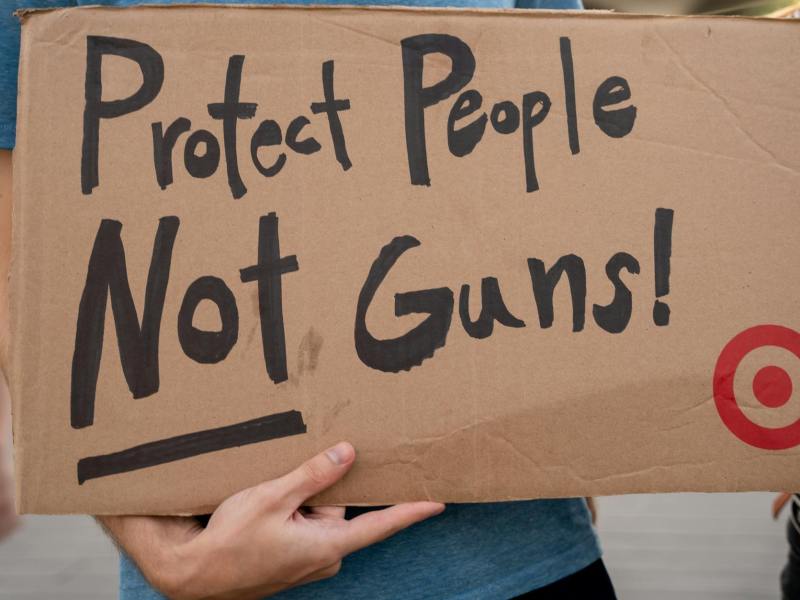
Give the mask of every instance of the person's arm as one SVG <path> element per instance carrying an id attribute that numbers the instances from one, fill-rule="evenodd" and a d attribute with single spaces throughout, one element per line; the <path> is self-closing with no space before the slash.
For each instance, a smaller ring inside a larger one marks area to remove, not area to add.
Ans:
<path id="1" fill-rule="evenodd" d="M 9 340 L 8 289 L 8 277 L 10 265 L 11 233 L 11 152 L 7 150 L 0 150 L 0 540 L 14 529 L 17 522 L 13 498 L 13 481 L 11 475 L 10 410 L 10 399 L 4 375 Z"/>
<path id="2" fill-rule="evenodd" d="M 8 288 L 11 254 L 12 181 L 12 151 L 0 148 L 0 372 L 6 372 L 9 344 L 9 319 Z"/>
<path id="3" fill-rule="evenodd" d="M 235 494 L 217 508 L 204 530 L 195 519 L 178 517 L 98 517 L 99 521 L 120 547 L 135 562 L 151 585 L 173 600 L 254 600 L 266 597 L 291 587 L 335 576 L 345 555 L 380 541 L 411 525 L 441 512 L 445 505 L 431 502 L 407 503 L 363 514 L 351 520 L 344 520 L 344 507 L 300 508 L 306 500 L 334 484 L 352 467 L 356 453 L 349 443 L 341 443 L 314 457 L 289 474 Z"/>

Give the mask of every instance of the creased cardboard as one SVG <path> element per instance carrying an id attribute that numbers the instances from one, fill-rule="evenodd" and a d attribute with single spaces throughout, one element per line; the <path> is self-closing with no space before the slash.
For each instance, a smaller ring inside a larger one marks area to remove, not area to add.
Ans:
<path id="1" fill-rule="evenodd" d="M 145 7 L 126 10 L 91 8 L 25 14 L 23 26 L 18 145 L 15 152 L 12 387 L 20 510 L 41 513 L 181 513 L 206 511 L 236 490 L 282 474 L 308 456 L 344 438 L 356 445 L 359 460 L 350 474 L 316 502 L 384 504 L 421 498 L 465 502 L 639 492 L 800 489 L 800 403 L 791 388 L 800 371 L 799 172 L 800 24 L 787 21 L 491 11 L 324 8 Z"/>

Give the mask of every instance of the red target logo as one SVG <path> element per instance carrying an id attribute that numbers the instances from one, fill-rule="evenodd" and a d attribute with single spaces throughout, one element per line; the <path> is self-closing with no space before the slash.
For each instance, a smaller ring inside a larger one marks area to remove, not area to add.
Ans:
<path id="1" fill-rule="evenodd" d="M 752 446 L 770 450 L 783 450 L 800 445 L 800 419 L 787 426 L 774 428 L 757 425 L 746 416 L 737 402 L 734 390 L 734 378 L 741 361 L 752 351 L 762 347 L 771 346 L 787 349 L 800 359 L 800 333 L 786 327 L 775 325 L 760 325 L 743 331 L 728 342 L 718 358 L 714 373 L 713 388 L 716 407 L 723 422 L 739 439 Z M 778 408 L 787 403 L 792 394 L 793 387 L 791 378 L 782 367 L 770 365 L 759 370 L 753 379 L 752 388 L 756 399 L 767 408 Z"/>

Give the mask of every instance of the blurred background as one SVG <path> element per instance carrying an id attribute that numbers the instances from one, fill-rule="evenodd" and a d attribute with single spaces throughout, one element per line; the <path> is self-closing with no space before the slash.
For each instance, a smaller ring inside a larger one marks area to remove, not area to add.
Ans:
<path id="1" fill-rule="evenodd" d="M 786 514 L 779 520 L 772 519 L 770 507 L 775 494 L 695 494 L 641 495 L 598 498 L 599 518 L 598 525 L 608 566 L 621 600 L 779 600 L 779 575 L 787 557 Z M 0 545 L 0 600 L 95 600 L 115 598 L 117 593 L 117 552 L 89 517 L 26 517 L 15 534 Z M 587 8 L 662 14 L 728 14 L 800 16 L 800 3 L 781 0 L 583 0 Z"/>
<path id="2" fill-rule="evenodd" d="M 583 0 L 586 8 L 601 9 L 609 9 L 618 11 L 656 14 L 730 14 L 765 15 L 782 10 L 793 4 L 799 4 L 795 1 L 785 0 Z"/>

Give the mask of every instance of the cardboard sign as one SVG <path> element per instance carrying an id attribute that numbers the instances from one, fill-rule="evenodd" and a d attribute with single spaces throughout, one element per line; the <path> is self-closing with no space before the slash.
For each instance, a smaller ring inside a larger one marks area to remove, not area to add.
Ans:
<path id="1" fill-rule="evenodd" d="M 422 498 L 459 502 L 680 490 L 728 491 L 800 488 L 800 403 L 791 388 L 800 371 L 800 214 L 799 23 L 744 19 L 628 17 L 623 15 L 390 9 L 149 7 L 126 10 L 89 8 L 24 15 L 15 183 L 12 382 L 20 509 L 27 512 L 172 513 L 207 511 L 232 492 L 286 472 L 314 453 L 345 438 L 360 454 L 352 473 L 317 502 L 383 504 Z"/>

